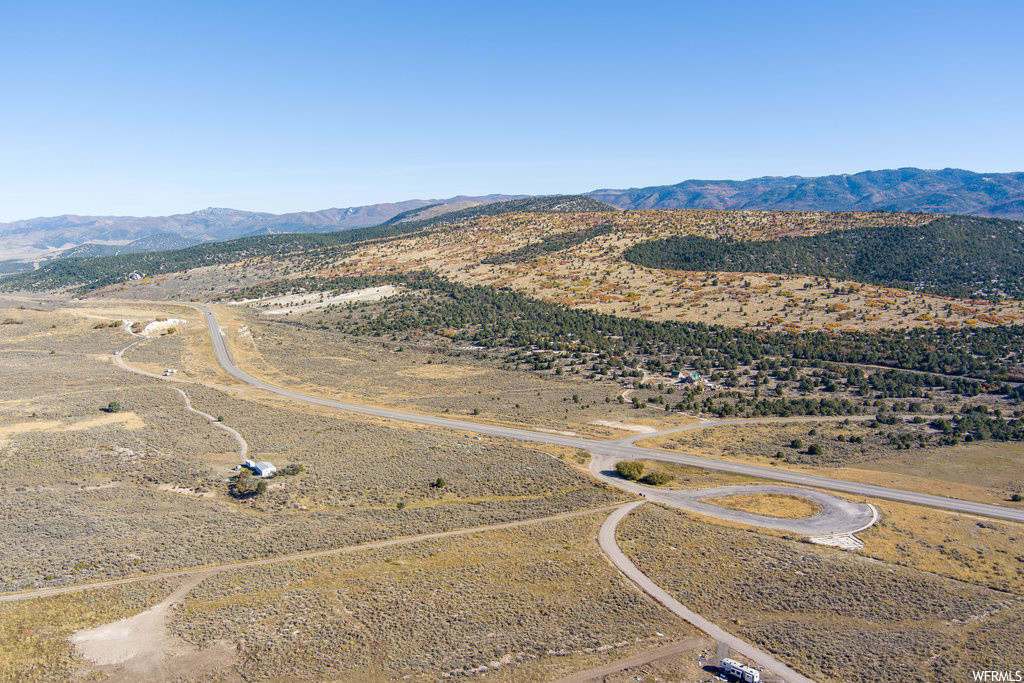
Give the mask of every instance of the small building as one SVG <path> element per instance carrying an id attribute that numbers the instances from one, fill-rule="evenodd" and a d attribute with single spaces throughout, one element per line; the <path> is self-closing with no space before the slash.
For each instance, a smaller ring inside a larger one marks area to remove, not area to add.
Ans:
<path id="1" fill-rule="evenodd" d="M 256 475 L 262 478 L 266 478 L 271 476 L 277 472 L 277 469 L 274 465 L 267 461 L 254 462 L 251 460 L 246 460 L 243 466 L 248 469 Z"/>

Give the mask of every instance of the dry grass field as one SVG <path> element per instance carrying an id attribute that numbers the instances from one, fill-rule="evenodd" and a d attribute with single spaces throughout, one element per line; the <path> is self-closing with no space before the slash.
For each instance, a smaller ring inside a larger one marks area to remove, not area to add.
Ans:
<path id="1" fill-rule="evenodd" d="M 876 525 L 858 534 L 867 545 L 859 553 L 893 564 L 914 568 L 1000 591 L 1024 596 L 1024 525 L 987 519 L 887 501 L 873 501 L 880 513 L 880 520 Z"/>
<path id="2" fill-rule="evenodd" d="M 457 282 L 513 288 L 539 299 L 625 316 L 796 332 L 986 326 L 1024 321 L 1022 302 L 991 304 L 808 277 L 650 270 L 624 262 L 623 251 L 644 240 L 683 234 L 759 239 L 931 219 L 924 215 L 630 210 L 612 214 L 510 214 L 373 244 L 212 267 L 125 282 L 77 301 L 0 299 L 0 555 L 0 592 L 192 568 L 591 509 L 631 498 L 591 479 L 586 452 L 389 422 L 300 404 L 243 386 L 218 367 L 198 311 L 158 300 L 205 300 L 280 278 L 394 273 L 429 268 Z M 191 589 L 168 623 L 175 635 L 204 653 L 230 646 L 237 655 L 225 680 L 488 678 L 513 681 L 551 680 L 654 649 L 696 634 L 622 579 L 600 552 L 595 539 L 603 514 L 218 573 Z M 1021 526 L 882 502 L 882 522 L 860 535 L 868 546 L 855 553 L 799 543 L 788 536 L 644 505 L 619 525 L 620 542 L 642 571 L 698 612 L 822 681 L 899 680 L 919 672 L 935 680 L 963 679 L 970 668 L 1012 668 L 1024 660 L 1024 561 Z M 341 332 L 343 317 L 379 315 L 390 302 L 348 304 L 406 293 L 384 287 L 364 295 L 329 299 L 314 291 L 216 308 L 234 358 L 246 370 L 275 384 L 357 403 L 611 440 L 681 426 L 696 418 L 670 410 L 689 390 L 645 371 L 619 376 L 575 359 L 556 369 L 483 348 L 434 328 L 357 336 Z M 829 421 L 712 427 L 642 441 L 643 445 L 1005 505 L 1024 488 L 1020 444 L 975 443 L 927 448 L 928 420 L 901 412 L 895 425 Z M 174 587 L 158 581 L 0 606 L 0 677 L 51 680 L 103 677 L 69 648 L 68 634 L 140 612 L 163 600 Z M 764 370 L 747 363 L 708 378 L 719 386 L 684 409 L 714 414 L 705 398 L 852 399 L 843 410 L 875 412 L 871 400 L 828 367 Z M 240 433 L 253 459 L 303 467 L 302 473 L 270 479 L 264 493 L 236 499 L 227 482 L 239 460 L 238 442 L 204 418 L 188 411 L 178 387 L 196 407 Z M 708 680 L 695 650 L 616 673 L 609 680 Z M 749 494 L 708 501 L 726 507 L 794 519 L 816 513 L 807 500 Z M 645 470 L 672 475 L 675 489 L 752 482 L 751 478 L 650 461 Z M 949 414 L 964 401 L 948 391 L 927 389 L 913 410 Z M 113 363 L 114 352 L 138 340 L 123 356 L 132 366 L 158 375 L 173 367 L 178 384 L 128 373 Z M 517 260 L 483 259 L 554 240 L 567 247 Z M 968 401 L 1006 410 L 1008 401 L 985 394 Z"/>
<path id="3" fill-rule="evenodd" d="M 926 424 L 914 424 L 904 417 L 900 424 L 871 427 L 867 421 L 836 422 L 770 423 L 713 427 L 644 440 L 639 445 L 678 452 L 782 467 L 838 478 L 1013 507 L 1024 507 L 1010 500 L 1013 493 L 1024 492 L 1024 446 L 1013 442 L 975 442 L 948 446 L 895 450 L 889 441 L 887 434 L 926 434 L 934 431 Z M 820 444 L 823 450 L 821 456 L 807 453 L 810 444 Z M 803 444 L 793 448 L 796 439 Z M 851 441 L 860 436 L 861 442 Z"/>
<path id="4" fill-rule="evenodd" d="M 821 506 L 810 500 L 802 497 L 782 494 L 739 494 L 727 497 L 703 499 L 700 501 L 730 509 L 743 511 L 771 517 L 799 519 L 813 516 L 821 512 Z"/>
<path id="5" fill-rule="evenodd" d="M 220 641 L 239 642 L 238 672 L 248 680 L 336 679 L 340 680 L 409 679 L 480 676 L 500 680 L 550 680 L 664 644 L 667 640 L 696 633 L 622 579 L 603 557 L 595 541 L 602 514 L 532 526 L 423 542 L 407 546 L 222 573 L 198 585 L 172 619 L 172 629 L 183 639 L 201 647 Z"/>
<path id="6" fill-rule="evenodd" d="M 740 636 L 768 650 L 820 681 L 849 681 L 968 680 L 971 668 L 1015 669 L 1024 657 L 1024 599 L 1018 594 L 997 591 L 914 569 L 894 566 L 854 554 L 736 528 L 706 523 L 678 511 L 647 505 L 628 516 L 618 528 L 619 543 L 640 569 L 688 606 Z"/>

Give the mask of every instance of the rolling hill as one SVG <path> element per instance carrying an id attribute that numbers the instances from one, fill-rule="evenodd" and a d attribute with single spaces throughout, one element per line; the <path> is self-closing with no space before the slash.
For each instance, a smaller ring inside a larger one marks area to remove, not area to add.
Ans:
<path id="1" fill-rule="evenodd" d="M 961 297 L 990 296 L 1024 298 L 1024 223 L 1010 220 L 962 216 L 941 217 L 922 226 L 862 227 L 807 236 L 785 237 L 775 240 L 742 241 L 729 239 L 712 239 L 698 235 L 676 236 L 637 244 L 624 253 L 626 260 L 652 268 L 698 271 L 756 272 L 821 276 Z"/>

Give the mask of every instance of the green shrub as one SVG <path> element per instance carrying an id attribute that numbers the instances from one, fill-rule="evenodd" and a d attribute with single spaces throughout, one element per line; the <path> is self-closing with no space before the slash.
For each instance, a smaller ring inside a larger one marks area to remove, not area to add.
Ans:
<path id="1" fill-rule="evenodd" d="M 637 481 L 643 476 L 644 470 L 644 464 L 634 461 L 622 461 L 616 464 L 615 469 L 616 473 L 623 478 L 633 481 Z"/>
<path id="2" fill-rule="evenodd" d="M 823 455 L 823 448 L 818 444 L 813 444 L 809 446 L 808 451 L 807 451 L 809 455 Z"/>
<path id="3" fill-rule="evenodd" d="M 647 474 L 640 479 L 641 483 L 652 486 L 663 486 L 671 483 L 675 478 L 665 472 L 652 472 Z"/>

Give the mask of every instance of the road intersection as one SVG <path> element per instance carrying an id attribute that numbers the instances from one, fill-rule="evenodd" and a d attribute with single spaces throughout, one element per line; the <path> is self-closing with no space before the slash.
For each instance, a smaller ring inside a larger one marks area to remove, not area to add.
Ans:
<path id="1" fill-rule="evenodd" d="M 640 447 L 633 444 L 635 437 L 614 441 L 601 441 L 575 436 L 536 431 L 355 404 L 305 393 L 271 384 L 247 373 L 236 365 L 231 358 L 223 332 L 210 307 L 199 304 L 209 330 L 217 360 L 229 375 L 253 387 L 295 400 L 361 414 L 467 432 L 530 442 L 560 445 L 584 450 L 605 461 L 650 459 L 798 485 L 939 508 L 953 511 L 1024 523 L 1024 511 L 987 504 L 819 476 L 772 467 L 730 462 L 716 459 Z M 742 419 L 707 421 L 670 431 L 683 431 L 718 426 L 776 422 L 820 420 L 829 418 L 767 418 L 758 420 Z"/>

